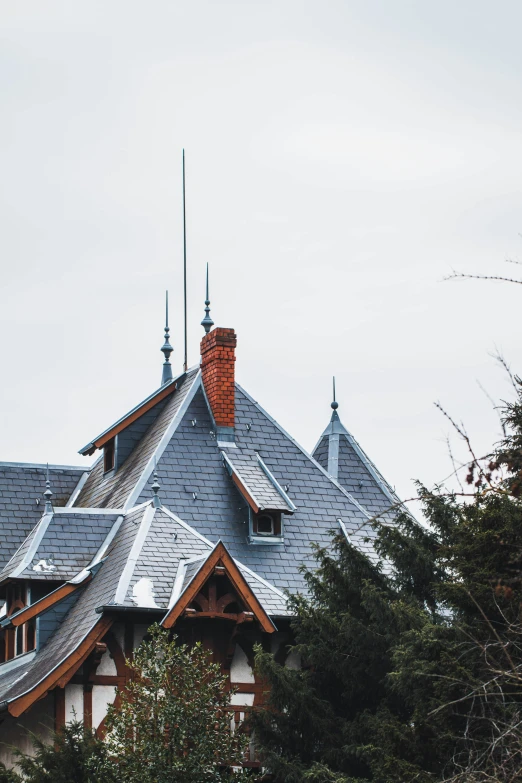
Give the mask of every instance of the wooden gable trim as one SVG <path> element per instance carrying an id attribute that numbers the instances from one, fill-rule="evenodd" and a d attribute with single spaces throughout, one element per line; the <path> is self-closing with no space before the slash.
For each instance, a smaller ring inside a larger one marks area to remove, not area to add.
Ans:
<path id="1" fill-rule="evenodd" d="M 111 627 L 113 620 L 108 617 L 102 617 L 95 625 L 76 649 L 57 667 L 29 691 L 11 702 L 8 707 L 9 713 L 17 718 L 37 701 L 45 696 L 48 691 L 57 686 L 63 688 L 91 653 L 95 646 Z"/>
<path id="2" fill-rule="evenodd" d="M 240 597 L 259 623 L 264 631 L 272 634 L 276 629 L 266 612 L 251 589 L 232 558 L 227 551 L 223 543 L 219 542 L 194 578 L 161 623 L 166 628 L 171 628 L 180 616 L 200 592 L 207 580 L 212 574 L 219 563 L 224 567 L 226 574 Z"/>
<path id="3" fill-rule="evenodd" d="M 23 624 L 34 617 L 38 616 L 69 595 L 74 592 L 79 588 L 85 586 L 92 578 L 92 574 L 89 573 L 81 582 L 75 583 L 67 582 L 41 599 L 30 605 L 25 607 L 15 615 L 9 618 L 11 625 L 16 627 Z"/>
<path id="4" fill-rule="evenodd" d="M 259 513 L 260 509 L 259 505 L 257 503 L 247 489 L 245 485 L 241 480 L 241 479 L 235 471 L 232 474 L 232 479 L 234 483 L 237 487 L 239 491 L 244 498 L 252 509 L 255 514 Z"/>
<path id="5" fill-rule="evenodd" d="M 110 440 L 147 412 L 164 399 L 177 390 L 178 386 L 177 382 L 172 382 L 162 388 L 154 395 L 145 401 L 126 416 L 115 424 L 108 430 L 100 435 L 87 446 L 78 453 L 85 455 L 89 455 L 93 454 L 95 450 L 101 448 Z"/>

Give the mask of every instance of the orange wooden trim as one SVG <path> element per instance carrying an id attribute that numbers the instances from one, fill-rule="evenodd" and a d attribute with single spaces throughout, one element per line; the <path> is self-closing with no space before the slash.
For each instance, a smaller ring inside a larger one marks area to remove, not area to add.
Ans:
<path id="1" fill-rule="evenodd" d="M 119 687 L 123 687 L 126 683 L 126 676 L 110 675 L 94 675 L 89 678 L 89 684 L 96 685 L 114 685 Z"/>
<path id="2" fill-rule="evenodd" d="M 92 578 L 91 573 L 81 582 L 73 584 L 67 583 L 61 586 L 43 598 L 20 611 L 17 615 L 11 618 L 11 622 L 15 627 L 23 624 L 34 617 L 42 613 L 72 593 L 78 588 L 87 584 Z"/>
<path id="3" fill-rule="evenodd" d="M 237 474 L 234 471 L 232 474 L 232 479 L 238 488 L 240 492 L 247 501 L 249 505 L 256 514 L 260 511 L 260 509 Z"/>
<path id="4" fill-rule="evenodd" d="M 135 421 L 165 398 L 174 392 L 177 388 L 177 383 L 167 388 L 160 389 L 157 394 L 131 413 L 124 419 L 114 426 L 106 433 L 93 441 L 94 447 L 100 448 L 108 441 Z"/>
<path id="5" fill-rule="evenodd" d="M 113 659 L 115 664 L 118 677 L 125 677 L 127 672 L 127 668 L 124 654 L 115 636 L 110 631 L 105 639 L 109 652 Z M 98 678 L 102 676 L 97 674 Z M 112 684 L 111 682 L 106 684 Z"/>
<path id="6" fill-rule="evenodd" d="M 181 596 L 179 600 L 162 621 L 162 625 L 166 628 L 171 628 L 179 617 L 190 604 L 198 594 L 218 563 L 223 565 L 230 580 L 243 601 L 252 612 L 264 631 L 268 633 L 273 633 L 275 628 L 268 616 L 249 586 L 223 544 L 219 542 L 203 566 Z"/>
<path id="7" fill-rule="evenodd" d="M 76 650 L 71 653 L 58 667 L 27 693 L 10 703 L 8 708 L 11 715 L 18 717 L 36 701 L 41 698 L 50 690 L 57 685 L 63 688 L 92 651 L 95 645 L 111 627 L 113 620 L 108 617 L 102 617 L 91 630 Z"/>
<path id="8" fill-rule="evenodd" d="M 222 551 L 221 558 L 223 564 L 232 583 L 247 606 L 254 614 L 264 631 L 271 633 L 275 632 L 275 627 L 257 598 L 247 583 L 233 559 L 221 543 L 216 547 Z"/>

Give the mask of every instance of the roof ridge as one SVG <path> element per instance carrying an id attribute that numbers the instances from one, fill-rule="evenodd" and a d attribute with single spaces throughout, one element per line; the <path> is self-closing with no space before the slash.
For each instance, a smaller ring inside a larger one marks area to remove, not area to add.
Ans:
<path id="1" fill-rule="evenodd" d="M 47 463 L 18 462 L 0 461 L 0 468 L 4 467 L 13 468 L 24 468 L 41 469 L 45 471 L 47 467 L 50 470 L 72 470 L 81 472 L 89 471 L 90 468 L 83 466 L 78 466 L 66 465 Z"/>

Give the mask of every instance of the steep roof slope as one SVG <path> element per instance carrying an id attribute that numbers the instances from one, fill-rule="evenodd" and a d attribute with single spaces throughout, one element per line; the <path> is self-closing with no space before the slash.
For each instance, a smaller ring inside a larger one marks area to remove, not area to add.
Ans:
<path id="1" fill-rule="evenodd" d="M 188 371 L 176 390 L 168 397 L 157 417 L 147 430 L 120 469 L 105 476 L 103 472 L 103 460 L 99 459 L 95 464 L 83 488 L 75 502 L 75 506 L 90 507 L 103 507 L 122 508 L 128 504 L 132 492 L 144 475 L 150 473 L 151 459 L 183 404 L 198 375 L 199 369 L 195 368 Z"/>
<path id="2" fill-rule="evenodd" d="M 27 463 L 18 463 L 0 462 L 0 570 L 5 565 L 41 518 L 44 504 L 43 493 L 45 489 L 46 473 L 46 466 Z M 89 468 L 49 465 L 49 476 L 53 492 L 53 505 L 58 507 L 66 505 L 84 473 Z"/>
<path id="3" fill-rule="evenodd" d="M 313 452 L 313 456 L 332 477 L 337 480 L 371 515 L 382 515 L 383 519 L 392 520 L 395 512 L 391 507 L 401 503 L 395 492 L 385 480 L 352 435 L 342 424 L 335 408 L 330 421 Z"/>
<path id="4" fill-rule="evenodd" d="M 214 543 L 221 539 L 233 556 L 278 588 L 294 591 L 305 587 L 300 568 L 302 562 L 314 566 L 312 544 L 328 545 L 331 540 L 330 530 L 339 528 L 339 518 L 343 521 L 352 538 L 362 550 L 372 553 L 372 547 L 364 539 L 374 533 L 365 523 L 370 515 L 341 487 L 329 478 L 319 464 L 273 421 L 263 409 L 236 384 L 235 401 L 236 427 L 235 448 L 217 444 L 207 404 L 202 389 L 197 391 L 159 460 L 157 469 L 161 486 L 161 499 L 165 505 Z M 231 480 L 224 464 L 222 450 L 238 463 L 256 450 L 279 484 L 288 488 L 288 495 L 297 508 L 293 515 L 284 519 L 284 543 L 259 546 L 248 543 L 248 513 L 247 504 Z M 144 488 L 138 502 L 142 502 L 150 497 L 150 488 Z"/>

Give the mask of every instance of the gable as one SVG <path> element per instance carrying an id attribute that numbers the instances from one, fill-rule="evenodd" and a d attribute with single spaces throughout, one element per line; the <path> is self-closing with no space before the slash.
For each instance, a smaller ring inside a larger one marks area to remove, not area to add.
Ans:
<path id="1" fill-rule="evenodd" d="M 185 616 L 195 621 L 206 619 L 230 621 L 237 625 L 247 622 L 256 621 L 265 632 L 271 633 L 275 631 L 275 627 L 239 569 L 227 551 L 222 542 L 218 542 L 210 554 L 189 564 L 188 573 L 186 568 L 181 581 L 179 595 L 163 620 L 161 625 L 170 629 L 180 617 Z"/>

